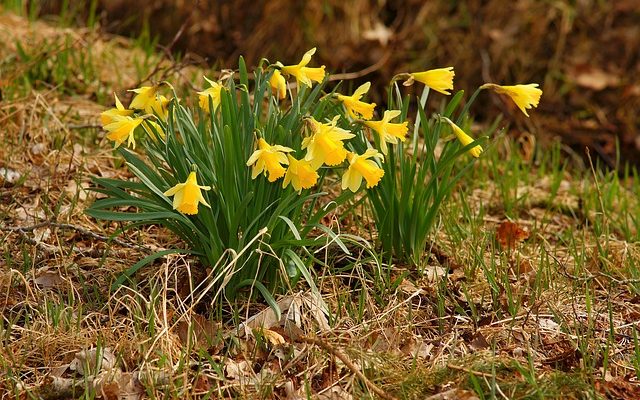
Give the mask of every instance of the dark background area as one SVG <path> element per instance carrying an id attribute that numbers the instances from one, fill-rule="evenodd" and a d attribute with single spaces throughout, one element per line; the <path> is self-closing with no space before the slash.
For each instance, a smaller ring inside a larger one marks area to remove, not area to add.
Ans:
<path id="1" fill-rule="evenodd" d="M 482 93 L 473 111 L 479 121 L 490 121 L 500 112 L 507 114 L 512 135 L 533 135 L 541 145 L 558 137 L 582 156 L 586 146 L 610 167 L 616 165 L 616 140 L 620 145 L 621 159 L 640 166 L 640 2 L 636 0 L 601 1 L 592 0 L 558 1 L 521 0 L 513 1 L 328 0 L 318 1 L 251 0 L 223 1 L 143 0 L 134 3 L 123 0 L 96 0 L 95 11 L 102 30 L 134 37 L 146 32 L 173 51 L 194 53 L 213 68 L 237 66 L 237 57 L 243 54 L 249 65 L 255 65 L 261 57 L 290 64 L 297 63 L 303 53 L 316 45 L 318 49 L 312 65 L 324 64 L 331 73 L 366 71 L 361 81 L 369 80 L 381 90 L 396 73 L 450 66 L 456 68 L 455 88 L 471 92 L 485 81 L 506 84 L 538 82 L 544 93 L 538 109 L 527 120 L 511 102 L 489 93 Z M 87 22 L 91 2 L 49 0 L 38 4 L 40 15 L 59 15 L 65 5 L 81 25 Z"/>

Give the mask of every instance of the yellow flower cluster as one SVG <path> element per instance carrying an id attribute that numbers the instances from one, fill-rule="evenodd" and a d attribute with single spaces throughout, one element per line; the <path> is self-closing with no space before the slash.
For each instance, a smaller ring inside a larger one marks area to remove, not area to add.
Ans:
<path id="1" fill-rule="evenodd" d="M 136 93 L 130 104 L 128 109 L 125 108 L 118 97 L 114 94 L 116 107 L 105 111 L 101 113 L 100 118 L 102 126 L 107 132 L 106 138 L 114 142 L 114 146 L 118 147 L 126 141 L 128 146 L 135 148 L 135 141 L 134 132 L 137 127 L 142 126 L 152 139 L 156 140 L 156 133 L 164 137 L 164 132 L 160 126 L 156 122 L 146 119 L 153 116 L 165 122 L 168 117 L 168 107 L 169 100 L 164 96 L 158 93 L 159 86 L 144 86 L 130 91 Z M 143 111 L 147 115 L 137 116 L 133 117 L 135 110 Z"/>
<path id="2" fill-rule="evenodd" d="M 300 150 L 306 150 L 305 156 L 298 160 L 289 153 L 294 151 L 287 147 L 269 144 L 262 137 L 257 140 L 257 148 L 249 158 L 246 165 L 253 168 L 252 179 L 263 173 L 271 183 L 284 176 L 283 187 L 286 188 L 290 183 L 298 193 L 314 186 L 319 178 L 318 169 L 325 165 L 331 167 L 339 166 L 347 160 L 349 165 L 342 179 L 342 187 L 357 192 L 364 178 L 369 188 L 378 184 L 384 173 L 381 167 L 370 158 L 383 158 L 376 150 L 370 149 L 361 155 L 348 151 L 344 143 L 356 136 L 348 130 L 338 126 L 339 115 L 327 122 L 321 122 L 310 116 L 305 120 L 309 135 L 303 139 Z M 269 80 L 273 95 L 279 100 L 286 98 L 287 87 L 285 76 L 295 77 L 298 87 L 304 86 L 311 87 L 314 82 L 322 82 L 326 75 L 324 66 L 315 68 L 307 67 L 316 51 L 314 47 L 306 53 L 298 64 L 286 66 L 279 62 L 275 64 L 275 68 Z M 336 99 L 343 104 L 348 115 L 354 120 L 361 118 L 368 120 L 373 118 L 375 104 L 365 102 L 361 100 L 370 88 L 370 81 L 358 87 L 352 95 L 335 94 Z M 399 112 L 386 115 L 383 121 L 370 121 L 373 127 L 379 122 L 380 135 L 389 135 L 394 137 L 386 140 L 395 143 L 400 135 L 403 139 L 407 131 L 407 123 L 391 124 L 389 120 L 398 116 Z"/>
<path id="3" fill-rule="evenodd" d="M 342 177 L 342 189 L 358 191 L 364 178 L 368 189 L 376 186 L 385 173 L 376 159 L 383 161 L 383 155 L 388 155 L 388 144 L 396 144 L 407 139 L 408 121 L 394 123 L 393 120 L 401 115 L 400 110 L 385 110 L 381 120 L 373 120 L 376 104 L 363 101 L 363 97 L 370 90 L 371 82 L 366 82 L 349 95 L 334 93 L 335 98 L 344 106 L 346 113 L 351 120 L 362 124 L 370 129 L 377 137 L 381 153 L 374 149 L 369 149 L 363 154 L 357 154 L 349 151 L 344 143 L 355 136 L 349 131 L 337 126 L 339 115 L 324 123 L 309 116 L 307 123 L 310 133 L 303 141 L 301 147 L 306 153 L 301 161 L 288 154 L 292 149 L 276 145 L 270 145 L 262 138 L 258 139 L 257 149 L 249 158 L 246 165 L 254 167 L 252 177 L 256 178 L 262 171 L 271 183 L 284 176 L 283 187 L 287 187 L 291 183 L 297 191 L 314 186 L 318 178 L 317 170 L 324 165 L 334 168 L 348 160 L 347 170 Z M 317 49 L 313 48 L 306 53 L 297 65 L 285 66 L 278 61 L 269 80 L 273 96 L 279 100 L 286 99 L 287 86 L 285 76 L 292 76 L 296 78 L 297 84 L 311 87 L 313 82 L 322 82 L 325 77 L 324 67 L 316 68 L 306 67 Z M 455 73 L 452 66 L 419 72 L 397 75 L 405 80 L 406 86 L 419 82 L 439 93 L 451 95 Z M 454 133 L 463 146 L 471 144 L 475 140 L 449 119 L 441 119 L 449 124 Z M 467 151 L 474 157 L 479 157 L 483 149 L 479 144 Z M 500 87 L 505 89 L 504 93 L 521 93 L 516 89 L 507 90 L 514 87 Z M 521 100 L 515 102 L 520 106 Z"/>
<path id="4" fill-rule="evenodd" d="M 312 115 L 305 119 L 308 135 L 302 140 L 301 151 L 306 151 L 305 155 L 299 159 L 293 156 L 294 149 L 281 145 L 268 143 L 263 137 L 257 138 L 254 151 L 245 163 L 252 168 L 251 178 L 255 179 L 262 174 L 272 183 L 283 177 L 282 188 L 292 186 L 299 193 L 316 185 L 319 178 L 318 170 L 323 166 L 337 167 L 346 162 L 346 170 L 342 176 L 341 188 L 357 192 L 365 180 L 367 189 L 377 186 L 384 175 L 381 165 L 389 150 L 388 145 L 407 141 L 408 121 L 391 122 L 402 114 L 400 110 L 384 110 L 381 120 L 373 120 L 376 104 L 362 100 L 372 86 L 369 81 L 360 86 L 350 95 L 336 93 L 332 95 L 344 108 L 348 124 L 360 124 L 367 128 L 375 137 L 381 152 L 371 146 L 361 155 L 348 149 L 347 144 L 355 135 L 349 130 L 339 126 L 340 114 L 325 122 L 316 120 Z M 135 94 L 128 109 L 124 107 L 119 98 L 115 95 L 115 107 L 100 114 L 101 123 L 107 132 L 106 137 L 114 142 L 116 148 L 126 141 L 128 146 L 135 148 L 134 131 L 141 125 L 155 141 L 158 135 L 164 137 L 163 127 L 149 119 L 153 117 L 166 123 L 168 117 L 168 99 L 159 93 L 159 86 L 144 86 L 130 91 Z M 271 66 L 272 72 L 268 81 L 274 98 L 279 101 L 287 98 L 287 77 L 295 77 L 299 91 L 304 86 L 311 88 L 314 82 L 323 82 L 326 77 L 325 67 L 308 67 L 316 48 L 307 51 L 298 64 L 286 66 L 279 62 Z M 173 208 L 185 214 L 197 214 L 199 204 L 210 207 L 202 193 L 212 187 L 198 185 L 195 165 L 185 182 L 177 184 L 165 192 L 164 196 L 173 196 Z M 427 87 L 445 95 L 451 95 L 455 73 L 452 66 L 419 72 L 398 75 L 393 79 L 404 79 L 405 87 L 420 81 Z M 535 84 L 505 86 L 489 83 L 479 89 L 490 89 L 510 97 L 527 117 L 527 110 L 538 105 L 542 92 Z M 197 92 L 199 106 L 206 113 L 215 112 L 221 104 L 224 85 L 204 77 L 209 87 Z M 441 117 L 441 121 L 448 124 L 461 144 L 468 147 L 475 140 L 448 118 Z M 474 157 L 479 157 L 484 149 L 479 145 L 475 145 L 467 151 Z"/>

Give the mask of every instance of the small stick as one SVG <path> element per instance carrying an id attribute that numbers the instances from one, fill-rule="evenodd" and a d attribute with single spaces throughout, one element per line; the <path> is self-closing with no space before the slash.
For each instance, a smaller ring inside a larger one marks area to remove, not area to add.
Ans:
<path id="1" fill-rule="evenodd" d="M 495 375 L 490 373 L 486 373 L 478 371 L 473 370 L 465 367 L 456 365 L 449 363 L 445 364 L 448 368 L 464 372 L 478 376 L 489 378 L 494 378 L 497 380 L 502 380 L 499 378 Z"/>
<path id="2" fill-rule="evenodd" d="M 107 242 L 112 242 L 125 247 L 141 250 L 147 252 L 152 251 L 146 247 L 126 242 L 118 238 L 111 238 L 104 235 L 98 234 L 80 226 L 66 223 L 58 223 L 51 221 L 45 221 L 33 225 L 24 227 L 16 226 L 0 226 L 0 231 L 14 232 L 18 232 L 21 236 L 26 237 L 26 232 L 31 232 L 39 228 L 46 227 L 52 227 L 67 230 L 73 230 L 83 236 L 88 237 Z"/>
<path id="3" fill-rule="evenodd" d="M 339 359 L 358 377 L 377 395 L 382 398 L 388 400 L 397 400 L 396 398 L 388 394 L 367 378 L 353 362 L 343 353 L 328 343 L 319 339 L 300 336 L 299 340 L 309 344 L 315 345 L 322 348 L 332 355 Z"/>

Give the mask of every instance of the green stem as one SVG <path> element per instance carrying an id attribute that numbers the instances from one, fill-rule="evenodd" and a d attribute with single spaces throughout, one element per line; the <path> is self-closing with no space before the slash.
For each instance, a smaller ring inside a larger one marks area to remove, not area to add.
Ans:
<path id="1" fill-rule="evenodd" d="M 484 87 L 479 87 L 472 95 L 469 100 L 465 105 L 462 111 L 456 121 L 456 124 L 460 126 L 464 117 L 468 113 L 469 109 L 477 97 L 480 92 L 483 88 Z"/>
<path id="2" fill-rule="evenodd" d="M 417 110 L 414 124 L 413 141 L 413 151 L 415 155 L 417 150 L 418 137 L 418 133 L 421 120 L 420 116 L 420 112 L 421 111 Z M 424 108 L 430 91 L 429 87 L 425 85 L 420 100 L 419 107 Z M 426 111 L 425 114 L 426 116 Z"/>

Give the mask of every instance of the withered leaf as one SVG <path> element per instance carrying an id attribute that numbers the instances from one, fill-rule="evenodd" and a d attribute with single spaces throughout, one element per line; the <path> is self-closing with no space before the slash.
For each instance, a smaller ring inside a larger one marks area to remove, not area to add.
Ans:
<path id="1" fill-rule="evenodd" d="M 515 245 L 525 240 L 529 237 L 529 232 L 522 228 L 519 224 L 509 221 L 503 221 L 499 226 L 496 233 L 496 237 L 498 241 L 503 249 L 513 249 Z"/>

